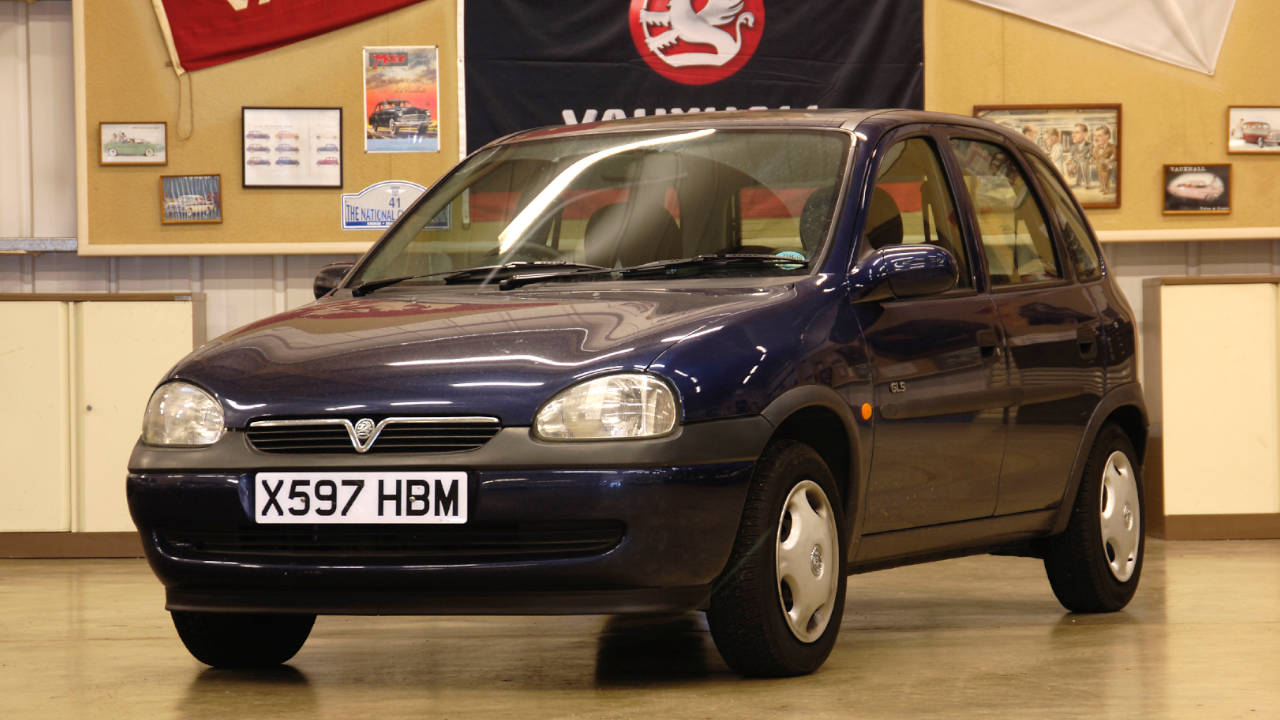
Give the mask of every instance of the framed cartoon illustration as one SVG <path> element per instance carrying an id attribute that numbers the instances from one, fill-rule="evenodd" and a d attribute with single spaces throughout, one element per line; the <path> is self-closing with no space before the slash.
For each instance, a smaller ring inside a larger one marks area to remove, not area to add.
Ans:
<path id="1" fill-rule="evenodd" d="M 161 224 L 221 223 L 223 219 L 222 214 L 220 174 L 204 175 L 161 176 Z"/>
<path id="2" fill-rule="evenodd" d="M 974 116 L 986 119 L 1016 130 L 1043 149 L 1063 176 L 1082 205 L 1087 208 L 1112 208 L 1120 206 L 1121 168 L 1121 104 L 1106 104 L 1054 105 L 986 105 L 974 107 Z"/>
<path id="3" fill-rule="evenodd" d="M 1163 214 L 1169 215 L 1184 214 L 1228 214 L 1231 210 L 1231 164 L 1199 165 L 1182 165 L 1164 164 L 1164 174 Z"/>

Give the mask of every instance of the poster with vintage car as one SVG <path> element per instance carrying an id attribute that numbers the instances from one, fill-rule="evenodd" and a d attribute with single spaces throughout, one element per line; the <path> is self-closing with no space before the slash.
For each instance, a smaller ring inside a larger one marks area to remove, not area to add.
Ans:
<path id="1" fill-rule="evenodd" d="M 974 107 L 974 116 L 987 119 L 1020 133 L 1042 149 L 1065 179 L 1082 206 L 1086 208 L 1112 208 L 1120 206 L 1121 108 L 1120 104 L 1083 104 L 1079 105 L 990 105 Z"/>
<path id="2" fill-rule="evenodd" d="M 365 148 L 367 152 L 438 152 L 440 148 L 438 74 L 438 52 L 436 46 L 396 46 L 392 47 L 364 47 L 363 52 L 365 114 Z"/>
<path id="3" fill-rule="evenodd" d="M 342 187 L 342 110 L 338 107 L 243 107 L 242 112 L 242 146 L 243 188 L 265 187 L 318 187 L 329 188 Z"/>
<path id="4" fill-rule="evenodd" d="M 167 165 L 167 126 L 165 122 L 145 122 L 139 123 L 117 122 L 101 122 L 99 126 L 100 130 L 100 165 Z"/>
<path id="5" fill-rule="evenodd" d="M 1164 192 L 1163 213 L 1168 215 L 1181 214 L 1229 214 L 1231 210 L 1231 164 L 1199 165 L 1180 165 L 1164 164 Z"/>
<path id="6" fill-rule="evenodd" d="M 219 223 L 223 222 L 221 199 L 220 174 L 200 175 L 161 176 L 161 224 Z"/>
<path id="7" fill-rule="evenodd" d="M 1228 129 L 1227 148 L 1229 153 L 1280 153 L 1280 107 L 1252 106 L 1229 106 L 1228 111 Z"/>

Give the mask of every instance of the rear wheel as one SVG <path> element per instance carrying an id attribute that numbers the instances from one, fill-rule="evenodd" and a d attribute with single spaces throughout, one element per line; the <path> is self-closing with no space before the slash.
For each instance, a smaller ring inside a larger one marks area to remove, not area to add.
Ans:
<path id="1" fill-rule="evenodd" d="M 758 463 L 730 560 L 714 591 L 707 617 L 713 639 L 724 660 L 736 671 L 749 676 L 788 676 L 812 672 L 822 664 L 833 647 L 842 618 L 846 583 L 843 558 L 844 522 L 832 474 L 822 458 L 809 446 L 788 440 L 771 444 Z"/>
<path id="2" fill-rule="evenodd" d="M 1099 432 L 1082 477 L 1069 523 L 1065 532 L 1050 539 L 1044 563 L 1053 591 L 1064 607 L 1075 612 L 1111 612 L 1123 608 L 1132 598 L 1140 578 L 1145 546 L 1143 538 L 1145 524 L 1142 487 L 1136 453 L 1128 437 L 1117 425 L 1107 425 Z"/>
<path id="3" fill-rule="evenodd" d="M 213 613 L 175 610 L 170 613 L 180 638 L 191 654 L 203 663 L 220 668 L 266 667 L 282 664 L 294 656 L 305 642 L 314 623 L 315 615 L 306 614 Z"/>

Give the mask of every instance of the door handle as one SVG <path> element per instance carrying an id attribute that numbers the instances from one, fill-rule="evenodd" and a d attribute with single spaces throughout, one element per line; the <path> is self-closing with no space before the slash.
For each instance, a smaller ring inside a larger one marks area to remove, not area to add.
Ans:
<path id="1" fill-rule="evenodd" d="M 1088 360 L 1096 359 L 1098 352 L 1098 334 L 1096 329 L 1091 326 L 1085 326 L 1078 328 L 1077 334 L 1078 346 L 1082 358 Z"/>
<path id="2" fill-rule="evenodd" d="M 982 357 L 989 358 L 997 354 L 1000 346 L 998 336 L 995 330 L 989 328 L 976 331 L 976 340 Z"/>

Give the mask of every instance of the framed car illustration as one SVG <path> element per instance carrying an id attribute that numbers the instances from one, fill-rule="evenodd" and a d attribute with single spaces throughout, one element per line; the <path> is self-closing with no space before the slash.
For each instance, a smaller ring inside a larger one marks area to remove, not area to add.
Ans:
<path id="1" fill-rule="evenodd" d="M 161 223 L 168 224 L 222 223 L 222 215 L 220 174 L 201 175 L 161 176 Z"/>
<path id="2" fill-rule="evenodd" d="M 1231 210 L 1231 164 L 1195 165 L 1180 165 L 1164 164 L 1164 175 L 1163 214 L 1229 214 Z"/>
<path id="3" fill-rule="evenodd" d="M 1228 114 L 1227 150 L 1230 154 L 1280 153 L 1280 107 L 1252 106 L 1229 106 Z"/>
<path id="4" fill-rule="evenodd" d="M 99 165 L 167 165 L 167 126 L 165 122 L 128 123 L 124 122 L 103 122 L 99 124 L 100 146 Z"/>
<path id="5" fill-rule="evenodd" d="M 320 108 L 243 107 L 242 112 L 242 150 L 243 188 L 265 187 L 342 187 L 342 111 L 340 107 Z"/>

